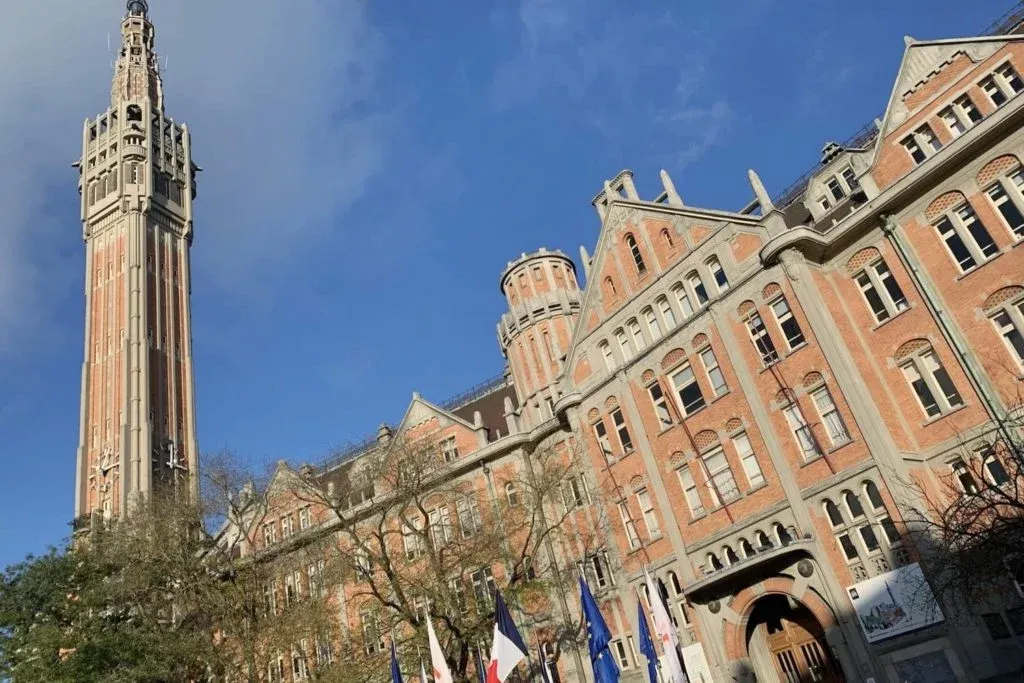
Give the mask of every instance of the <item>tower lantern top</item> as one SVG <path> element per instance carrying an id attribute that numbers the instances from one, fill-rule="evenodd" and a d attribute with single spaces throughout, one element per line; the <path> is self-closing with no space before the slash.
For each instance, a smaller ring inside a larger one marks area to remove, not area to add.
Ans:
<path id="1" fill-rule="evenodd" d="M 129 0 L 127 4 L 127 11 L 130 16 L 146 16 L 148 13 L 148 3 L 144 0 Z"/>

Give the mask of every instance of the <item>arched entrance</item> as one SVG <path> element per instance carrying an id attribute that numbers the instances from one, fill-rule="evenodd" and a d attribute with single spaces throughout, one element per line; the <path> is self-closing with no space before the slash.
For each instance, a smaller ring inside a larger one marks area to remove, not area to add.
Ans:
<path id="1" fill-rule="evenodd" d="M 845 681 L 838 663 L 832 658 L 822 625 L 810 610 L 800 602 L 786 594 L 768 594 L 756 600 L 746 624 L 746 641 L 749 660 L 757 672 L 757 681 L 776 681 L 780 683 L 841 683 Z"/>

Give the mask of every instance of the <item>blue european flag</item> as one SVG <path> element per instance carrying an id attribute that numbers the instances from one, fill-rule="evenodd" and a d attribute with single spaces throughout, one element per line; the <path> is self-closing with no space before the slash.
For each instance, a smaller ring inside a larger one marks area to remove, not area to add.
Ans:
<path id="1" fill-rule="evenodd" d="M 586 582 L 580 577 L 581 600 L 584 618 L 587 627 L 590 658 L 593 666 L 596 683 L 619 683 L 619 670 L 609 647 L 611 639 L 611 634 L 596 602 Z"/>
<path id="2" fill-rule="evenodd" d="M 638 598 L 639 647 L 640 652 L 647 658 L 648 668 L 651 683 L 658 683 L 657 676 L 657 662 L 658 658 L 655 647 L 649 628 L 646 616 L 641 603 Z"/>
<path id="3" fill-rule="evenodd" d="M 403 683 L 394 642 L 392 640 L 391 647 L 391 671 L 392 683 Z"/>

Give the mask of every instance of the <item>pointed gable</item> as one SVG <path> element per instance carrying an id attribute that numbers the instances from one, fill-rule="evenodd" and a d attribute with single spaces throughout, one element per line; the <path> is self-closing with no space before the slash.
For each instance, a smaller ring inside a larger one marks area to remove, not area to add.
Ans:
<path id="1" fill-rule="evenodd" d="M 424 399 L 415 392 L 409 406 L 395 433 L 398 438 L 412 443 L 422 439 L 439 442 L 454 438 L 459 454 L 464 455 L 476 450 L 483 444 L 481 439 L 482 425 L 479 432 L 473 424 L 435 404 Z"/>

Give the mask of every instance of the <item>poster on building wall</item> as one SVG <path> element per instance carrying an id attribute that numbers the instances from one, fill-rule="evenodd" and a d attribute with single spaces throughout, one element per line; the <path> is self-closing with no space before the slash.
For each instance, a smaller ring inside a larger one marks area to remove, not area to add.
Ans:
<path id="1" fill-rule="evenodd" d="M 847 589 L 862 629 L 868 641 L 872 643 L 926 627 L 945 619 L 918 564 L 914 563 L 853 585 Z"/>
<path id="2" fill-rule="evenodd" d="M 688 646 L 681 648 L 681 652 L 684 666 L 690 683 L 714 683 L 708 662 L 705 655 L 702 645 L 698 642 Z"/>

